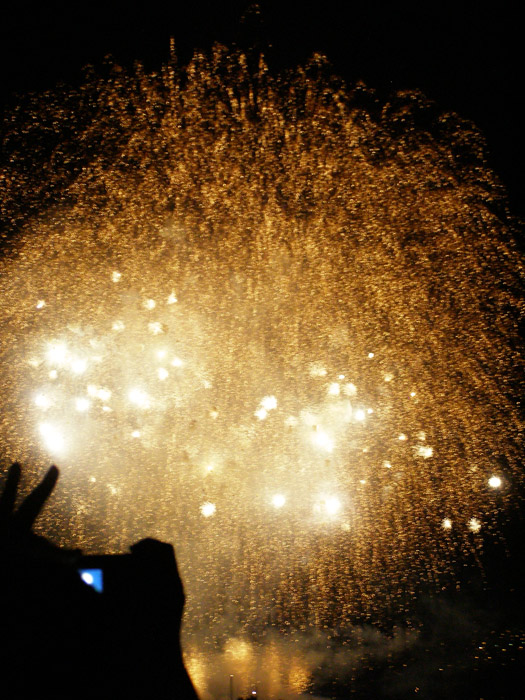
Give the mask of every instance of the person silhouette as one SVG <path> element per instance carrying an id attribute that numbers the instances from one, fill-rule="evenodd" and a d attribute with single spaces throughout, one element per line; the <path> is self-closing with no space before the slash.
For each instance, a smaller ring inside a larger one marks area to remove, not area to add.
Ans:
<path id="1" fill-rule="evenodd" d="M 0 619 L 0 679 L 4 697 L 23 698 L 48 693 L 54 698 L 175 698 L 183 700 L 197 700 L 197 695 L 184 665 L 180 642 L 180 629 L 184 604 L 184 592 L 172 546 L 150 538 L 131 546 L 131 554 L 126 557 L 124 584 L 111 593 L 98 593 L 82 581 L 78 571 L 82 561 L 82 552 L 58 547 L 45 538 L 34 533 L 32 527 L 59 479 L 59 470 L 53 465 L 41 481 L 16 508 L 21 472 L 20 464 L 13 464 L 9 470 L 0 499 L 0 593 L 2 604 Z"/>

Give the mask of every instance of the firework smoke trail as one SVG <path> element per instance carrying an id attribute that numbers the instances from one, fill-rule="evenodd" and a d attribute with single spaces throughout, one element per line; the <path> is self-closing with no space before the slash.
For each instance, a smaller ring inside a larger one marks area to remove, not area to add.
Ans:
<path id="1" fill-rule="evenodd" d="M 188 626 L 207 631 L 205 644 L 222 646 L 231 634 L 259 634 L 270 625 L 279 630 L 342 627 L 360 613 L 373 617 L 404 603 L 421 581 L 440 582 L 453 574 L 457 556 L 480 548 L 522 483 L 518 460 L 521 424 L 516 402 L 521 374 L 518 331 L 521 267 L 500 209 L 501 191 L 485 163 L 479 134 L 453 115 L 441 114 L 418 93 L 402 93 L 380 108 L 362 85 L 350 91 L 332 75 L 320 56 L 286 77 L 272 77 L 262 60 L 250 68 L 245 56 L 217 47 L 209 58 L 198 54 L 184 71 L 173 61 L 156 75 L 111 68 L 105 78 L 90 76 L 79 90 L 31 99 L 4 121 L 5 160 L 2 172 L 2 219 L 12 241 L 2 260 L 1 442 L 4 455 L 33 465 L 57 461 L 64 474 L 47 529 L 60 516 L 57 538 L 90 551 L 119 551 L 146 533 L 175 542 L 189 594 Z"/>

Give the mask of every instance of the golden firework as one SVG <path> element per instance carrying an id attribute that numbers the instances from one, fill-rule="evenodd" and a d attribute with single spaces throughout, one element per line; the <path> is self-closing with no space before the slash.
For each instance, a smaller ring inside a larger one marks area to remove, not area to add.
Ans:
<path id="1" fill-rule="evenodd" d="M 1 261 L 1 445 L 5 455 L 34 465 L 55 460 L 64 472 L 49 521 L 59 518 L 63 542 L 93 551 L 118 551 L 146 534 L 175 542 L 189 596 L 188 620 L 216 635 L 223 614 L 244 631 L 343 625 L 358 612 L 376 616 L 422 582 L 443 580 L 454 570 L 456 552 L 480 546 L 496 517 L 521 486 L 518 331 L 522 267 L 502 211 L 501 191 L 485 163 L 479 133 L 452 114 L 441 114 L 418 93 L 401 93 L 380 108 L 362 85 L 348 90 L 318 56 L 289 76 L 272 76 L 262 59 L 254 69 L 243 54 L 216 47 L 209 58 L 198 53 L 185 70 L 171 62 L 156 75 L 114 67 L 107 78 L 92 77 L 76 91 L 43 95 L 9 116 L 1 183 L 2 217 L 12 236 Z"/>

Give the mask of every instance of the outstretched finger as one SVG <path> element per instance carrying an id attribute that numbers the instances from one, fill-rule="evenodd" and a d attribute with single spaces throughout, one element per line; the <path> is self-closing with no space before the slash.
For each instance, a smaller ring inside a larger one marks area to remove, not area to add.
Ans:
<path id="1" fill-rule="evenodd" d="M 19 463 L 14 463 L 10 467 L 5 485 L 4 490 L 0 497 L 0 523 L 4 523 L 11 516 L 16 498 L 18 486 L 21 474 L 21 469 Z"/>
<path id="2" fill-rule="evenodd" d="M 48 471 L 42 481 L 24 500 L 13 517 L 14 521 L 19 528 L 29 530 L 38 516 L 45 502 L 53 490 L 58 479 L 59 472 L 56 466 L 52 466 Z"/>

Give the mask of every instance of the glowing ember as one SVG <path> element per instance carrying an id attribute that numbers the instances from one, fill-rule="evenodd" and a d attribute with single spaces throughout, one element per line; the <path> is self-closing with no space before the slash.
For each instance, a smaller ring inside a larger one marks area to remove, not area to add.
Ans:
<path id="1" fill-rule="evenodd" d="M 64 450 L 64 439 L 60 430 L 54 425 L 47 423 L 41 423 L 39 426 L 39 431 L 42 437 L 45 446 L 51 455 L 56 455 L 62 453 Z"/>
<path id="2" fill-rule="evenodd" d="M 203 516 L 206 518 L 210 517 L 214 515 L 216 511 L 216 505 L 210 502 L 206 502 L 201 506 L 200 510 Z"/>
<path id="3" fill-rule="evenodd" d="M 88 410 L 90 407 L 90 403 L 88 399 L 84 398 L 77 398 L 75 402 L 76 410 L 80 412 L 84 412 Z"/>
<path id="4" fill-rule="evenodd" d="M 280 494 L 276 494 L 272 499 L 272 504 L 273 504 L 275 508 L 281 508 L 285 505 L 286 501 L 286 497 L 284 495 Z"/>
<path id="5" fill-rule="evenodd" d="M 481 522 L 476 518 L 471 518 L 468 523 L 468 527 L 470 531 L 476 533 L 480 531 L 481 527 Z"/>
<path id="6" fill-rule="evenodd" d="M 52 404 L 51 400 L 46 396 L 42 394 L 38 394 L 35 398 L 35 405 L 44 410 L 48 409 Z"/>

